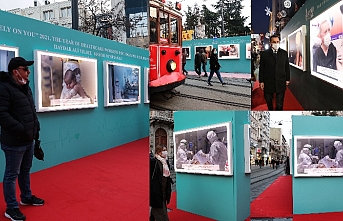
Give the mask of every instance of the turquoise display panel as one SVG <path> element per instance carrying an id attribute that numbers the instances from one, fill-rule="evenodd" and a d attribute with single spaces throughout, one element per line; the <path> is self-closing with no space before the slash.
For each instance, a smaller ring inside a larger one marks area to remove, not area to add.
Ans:
<path id="1" fill-rule="evenodd" d="M 182 41 L 182 48 L 189 48 L 189 58 L 186 63 L 185 69 L 188 71 L 194 71 L 194 62 L 195 48 L 201 48 L 209 46 L 212 48 L 216 48 L 218 52 L 219 58 L 219 62 L 221 66 L 220 72 L 235 73 L 248 73 L 250 77 L 251 67 L 251 60 L 246 58 L 249 57 L 249 53 L 247 50 L 247 43 L 250 44 L 251 40 L 250 36 L 240 36 L 236 37 L 221 38 L 211 39 L 202 39 L 187 41 Z M 220 50 L 222 46 L 229 46 L 231 45 L 239 46 L 239 58 L 235 58 L 230 56 L 226 56 L 227 59 L 220 59 L 226 57 L 224 56 L 220 58 Z M 209 72 L 210 71 L 209 58 L 205 69 Z"/>
<path id="2" fill-rule="evenodd" d="M 329 212 L 341 212 L 343 209 L 343 205 L 341 199 L 343 198 L 343 194 L 340 190 L 343 185 L 343 181 L 342 177 L 293 177 L 293 214 L 300 214 L 322 213 Z M 292 116 L 292 137 L 301 135 L 308 136 L 342 136 L 342 131 L 343 117 L 312 116 Z M 292 151 L 293 164 L 294 160 L 294 151 Z M 293 166 L 293 170 L 297 168 Z"/>
<path id="3" fill-rule="evenodd" d="M 179 209 L 183 210 L 222 221 L 233 220 L 244 220 L 250 215 L 250 174 L 245 174 L 244 169 L 244 125 L 249 123 L 249 111 L 181 111 L 174 113 L 174 128 L 175 132 L 188 129 L 206 126 L 207 125 L 223 123 L 228 121 L 232 122 L 233 167 L 233 176 L 222 176 L 194 174 L 176 173 L 177 205 Z"/>
<path id="4" fill-rule="evenodd" d="M 0 45 L 19 47 L 19 55 L 28 60 L 34 60 L 34 50 L 43 51 L 93 59 L 97 59 L 97 95 L 98 107 L 85 109 L 57 111 L 38 113 L 41 125 L 41 145 L 45 152 L 45 162 L 34 160 L 32 171 L 36 171 L 92 154 L 149 136 L 149 105 L 144 103 L 140 95 L 141 104 L 125 106 L 104 107 L 103 62 L 107 61 L 139 66 L 141 71 L 140 83 L 144 84 L 143 69 L 149 67 L 149 52 L 145 50 L 70 29 L 0 11 Z M 32 65 L 29 79 L 34 95 L 36 92 L 34 82 L 36 71 Z M 0 160 L 0 177 L 4 169 L 4 160 Z M 144 87 L 140 87 L 140 94 L 144 94 Z M 0 150 L 0 159 L 4 159 L 3 152 Z"/>

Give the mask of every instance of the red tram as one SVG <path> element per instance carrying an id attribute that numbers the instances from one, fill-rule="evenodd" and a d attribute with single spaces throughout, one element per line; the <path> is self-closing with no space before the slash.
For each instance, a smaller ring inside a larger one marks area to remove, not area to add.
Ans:
<path id="1" fill-rule="evenodd" d="M 186 78 L 182 71 L 182 13 L 177 8 L 181 4 L 176 3 L 175 7 L 165 4 L 163 0 L 149 0 L 150 15 L 149 22 L 150 36 L 150 65 L 149 88 L 151 93 L 170 90 L 184 83 Z"/>

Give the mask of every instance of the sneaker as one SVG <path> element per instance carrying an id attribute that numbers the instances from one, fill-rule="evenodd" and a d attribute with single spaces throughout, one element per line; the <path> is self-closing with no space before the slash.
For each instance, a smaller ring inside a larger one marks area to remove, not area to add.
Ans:
<path id="1" fill-rule="evenodd" d="M 208 86 L 213 86 L 210 82 L 206 82 L 208 83 Z"/>
<path id="2" fill-rule="evenodd" d="M 228 84 L 224 82 L 223 81 L 222 86 L 226 85 Z"/>
<path id="3" fill-rule="evenodd" d="M 208 77 L 207 73 L 206 75 L 205 73 L 204 77 Z"/>
<path id="4" fill-rule="evenodd" d="M 21 221 L 26 220 L 26 216 L 22 214 L 20 210 L 18 209 L 20 208 L 13 208 L 11 209 L 6 209 L 5 216 L 7 218 L 11 219 L 13 221 Z"/>
<path id="5" fill-rule="evenodd" d="M 36 197 L 35 195 L 32 195 L 31 199 L 23 201 L 20 201 L 20 204 L 23 205 L 29 205 L 40 206 L 44 204 L 44 200 Z"/>

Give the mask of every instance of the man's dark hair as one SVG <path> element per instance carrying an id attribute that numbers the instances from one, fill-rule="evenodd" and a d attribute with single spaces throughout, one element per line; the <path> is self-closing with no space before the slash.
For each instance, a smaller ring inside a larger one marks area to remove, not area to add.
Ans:
<path id="1" fill-rule="evenodd" d="M 278 38 L 280 41 L 280 36 L 278 35 L 272 35 L 271 37 L 270 35 L 270 40 L 271 42 L 272 38 Z"/>

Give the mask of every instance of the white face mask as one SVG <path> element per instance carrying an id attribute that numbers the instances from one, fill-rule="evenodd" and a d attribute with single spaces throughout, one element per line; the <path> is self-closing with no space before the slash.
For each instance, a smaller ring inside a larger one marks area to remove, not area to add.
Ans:
<path id="1" fill-rule="evenodd" d="M 18 71 L 16 77 L 19 83 L 19 84 L 24 85 L 28 82 L 27 81 L 21 77 L 19 73 Z M 20 80 L 19 78 L 20 77 Z"/>
<path id="2" fill-rule="evenodd" d="M 278 50 L 280 46 L 281 45 L 277 43 L 273 43 L 272 46 L 272 47 L 274 50 Z"/>
<path id="3" fill-rule="evenodd" d="M 166 151 L 162 151 L 162 157 L 166 158 L 168 154 L 168 152 Z"/>
<path id="4" fill-rule="evenodd" d="M 331 37 L 330 33 L 327 33 L 324 37 L 324 42 L 323 42 L 326 47 L 330 47 L 329 46 L 331 42 Z"/>

